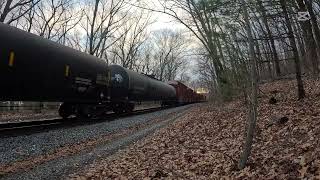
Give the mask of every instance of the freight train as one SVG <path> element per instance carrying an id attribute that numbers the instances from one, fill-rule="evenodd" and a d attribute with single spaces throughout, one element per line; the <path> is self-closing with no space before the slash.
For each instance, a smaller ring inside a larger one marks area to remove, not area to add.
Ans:
<path id="1" fill-rule="evenodd" d="M 204 100 L 203 96 L 197 94 L 189 88 L 181 83 L 176 81 L 165 83 L 122 67 L 117 65 L 108 66 L 105 61 L 101 59 L 59 44 L 43 38 L 7 25 L 0 23 L 0 80 L 1 84 L 0 93 L 0 101 L 32 101 L 63 102 L 59 109 L 59 114 L 64 118 L 74 115 L 87 117 L 99 115 L 111 110 L 117 113 L 131 112 L 134 108 L 135 102 L 148 101 L 161 101 L 163 105 L 172 105 L 196 102 Z"/>

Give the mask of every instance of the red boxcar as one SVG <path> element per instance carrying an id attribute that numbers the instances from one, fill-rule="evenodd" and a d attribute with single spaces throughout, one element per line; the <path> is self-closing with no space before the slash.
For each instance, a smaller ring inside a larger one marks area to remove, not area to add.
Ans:
<path id="1" fill-rule="evenodd" d="M 169 81 L 168 84 L 172 85 L 176 90 L 176 100 L 178 104 L 185 104 L 189 103 L 200 102 L 202 98 L 201 95 L 200 95 L 193 91 L 193 90 L 182 83 L 178 81 Z"/>

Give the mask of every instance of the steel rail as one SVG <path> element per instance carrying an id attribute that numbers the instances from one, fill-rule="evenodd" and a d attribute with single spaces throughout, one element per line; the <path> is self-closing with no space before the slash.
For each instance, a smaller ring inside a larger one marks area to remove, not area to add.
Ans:
<path id="1" fill-rule="evenodd" d="M 53 119 L 49 119 L 29 121 L 20 122 L 2 123 L 0 125 L 0 137 L 9 137 L 14 136 L 27 135 L 50 130 L 69 127 L 70 127 L 93 124 L 106 121 L 110 121 L 115 120 L 121 117 L 126 117 L 143 114 L 149 113 L 170 108 L 172 107 L 155 107 L 157 108 L 152 108 L 137 110 L 130 113 L 118 114 L 113 113 L 104 115 L 104 116 L 97 118 L 74 118 L 76 117 L 65 119 L 59 118 Z"/>

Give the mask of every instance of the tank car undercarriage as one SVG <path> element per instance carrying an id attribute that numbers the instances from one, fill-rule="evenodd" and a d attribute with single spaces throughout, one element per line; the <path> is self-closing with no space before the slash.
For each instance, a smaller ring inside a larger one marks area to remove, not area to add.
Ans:
<path id="1" fill-rule="evenodd" d="M 108 112 L 112 111 L 117 114 L 131 113 L 134 109 L 135 105 L 133 102 L 119 102 L 115 103 L 107 102 L 96 104 L 84 104 L 86 103 L 81 104 L 73 103 L 69 103 L 65 102 L 60 105 L 59 110 L 59 115 L 63 118 L 67 118 L 73 115 L 77 117 L 85 118 L 89 118 L 100 117 L 104 115 Z"/>

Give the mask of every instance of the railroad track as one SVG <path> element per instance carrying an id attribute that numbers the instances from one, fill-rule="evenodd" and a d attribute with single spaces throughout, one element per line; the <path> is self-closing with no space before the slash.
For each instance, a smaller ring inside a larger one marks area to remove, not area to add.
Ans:
<path id="1" fill-rule="evenodd" d="M 137 110 L 131 113 L 125 113 L 120 115 L 114 113 L 108 114 L 102 117 L 96 118 L 87 119 L 79 118 L 72 118 L 64 119 L 60 118 L 52 119 L 39 120 L 19 122 L 5 123 L 0 124 L 0 137 L 9 137 L 16 136 L 25 135 L 42 132 L 60 128 L 65 128 L 77 126 L 86 125 L 102 122 L 106 121 L 110 121 L 121 117 L 126 117 L 143 114 L 145 113 L 149 113 L 170 108 L 171 107 L 155 107 L 157 108 L 152 108 Z"/>
<path id="2" fill-rule="evenodd" d="M 74 128 L 62 128 L 41 133 L 5 138 L 0 138 L 0 146 L 2 149 L 2 155 L 0 159 L 0 179 L 66 179 L 71 173 L 75 172 L 82 171 L 98 159 L 105 157 L 109 157 L 133 143 L 148 136 L 157 130 L 168 125 L 184 115 L 193 106 L 190 105 L 167 109 L 161 111 L 155 111 L 160 108 L 156 108 L 145 110 L 141 110 L 133 113 L 141 115 L 123 117 L 113 121 L 106 121 L 86 126 L 78 126 Z"/>

